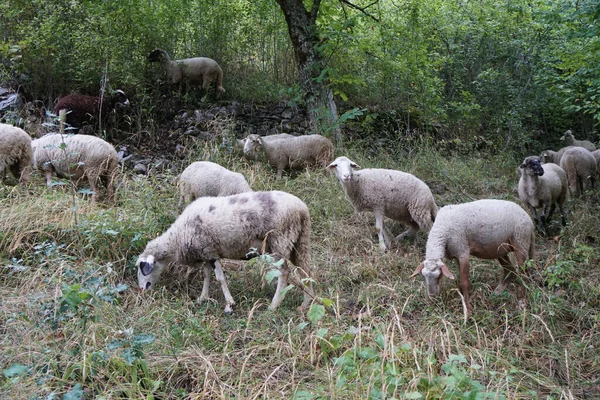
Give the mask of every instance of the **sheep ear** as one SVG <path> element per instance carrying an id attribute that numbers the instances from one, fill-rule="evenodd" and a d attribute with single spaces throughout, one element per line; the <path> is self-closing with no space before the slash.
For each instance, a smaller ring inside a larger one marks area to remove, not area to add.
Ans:
<path id="1" fill-rule="evenodd" d="M 238 144 L 243 145 L 241 146 L 245 145 L 246 140 L 245 138 L 243 139 L 238 139 Z"/>
<path id="2" fill-rule="evenodd" d="M 450 279 L 454 280 L 455 278 L 451 271 L 450 271 L 446 265 L 447 264 L 442 264 L 441 269 L 443 275 Z"/>
<path id="3" fill-rule="evenodd" d="M 333 162 L 327 166 L 327 169 L 333 169 L 337 167 L 337 164 L 334 162 Z"/>
<path id="4" fill-rule="evenodd" d="M 357 164 L 353 162 L 350 164 L 352 168 L 359 168 L 361 167 Z"/>
<path id="5" fill-rule="evenodd" d="M 422 262 L 415 270 L 411 276 L 411 278 L 416 276 L 420 274 L 424 266 L 424 265 Z"/>
<path id="6" fill-rule="evenodd" d="M 154 265 L 153 263 L 149 263 L 145 261 L 141 261 L 139 265 L 139 268 L 143 275 L 146 276 L 150 274 L 153 270 L 154 269 Z"/>

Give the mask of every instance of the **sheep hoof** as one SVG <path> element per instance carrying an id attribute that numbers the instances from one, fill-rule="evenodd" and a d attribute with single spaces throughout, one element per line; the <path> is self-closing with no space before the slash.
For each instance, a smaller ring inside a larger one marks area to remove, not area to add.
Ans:
<path id="1" fill-rule="evenodd" d="M 232 309 L 230 305 L 227 305 L 224 310 L 225 314 L 229 316 L 230 315 L 232 315 Z"/>
<path id="2" fill-rule="evenodd" d="M 526 301 L 522 299 L 518 301 L 518 308 L 521 310 L 525 310 L 526 308 Z"/>

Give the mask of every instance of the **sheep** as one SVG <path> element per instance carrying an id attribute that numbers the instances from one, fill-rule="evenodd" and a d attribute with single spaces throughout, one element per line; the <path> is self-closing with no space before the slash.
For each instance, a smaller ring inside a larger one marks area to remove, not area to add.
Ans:
<path id="1" fill-rule="evenodd" d="M 29 182 L 30 168 L 32 160 L 31 138 L 26 132 L 19 128 L 8 124 L 0 124 L 0 177 L 4 178 L 7 170 L 10 170 L 14 177 L 19 181 L 22 186 Z"/>
<path id="2" fill-rule="evenodd" d="M 69 179 L 77 184 L 82 179 L 86 177 L 93 192 L 92 201 L 97 201 L 98 188 L 97 184 L 100 179 L 106 188 L 108 199 L 114 202 L 114 178 L 118 164 L 118 155 L 113 146 L 100 138 L 93 136 L 80 134 L 76 135 L 50 134 L 32 141 L 33 161 L 33 168 L 44 171 L 47 185 L 51 187 L 51 178 L 53 170 L 60 177 Z"/>
<path id="3" fill-rule="evenodd" d="M 116 90 L 111 96 L 92 96 L 77 94 L 71 94 L 61 98 L 54 107 L 54 114 L 59 117 L 60 127 L 60 133 L 64 133 L 64 128 L 65 122 L 76 131 L 86 123 L 90 123 L 93 118 L 100 118 L 107 114 L 119 104 L 126 106 L 130 104 L 128 99 L 122 90 Z"/>
<path id="4" fill-rule="evenodd" d="M 288 193 L 277 191 L 243 193 L 225 197 L 204 197 L 196 200 L 188 206 L 166 232 L 149 242 L 137 261 L 139 287 L 143 290 L 151 289 L 155 285 L 164 269 L 172 263 L 193 267 L 203 266 L 204 282 L 200 300 L 209 300 L 210 269 L 214 268 L 216 279 L 220 282 L 226 303 L 225 312 L 230 314 L 235 303 L 229 291 L 220 260 L 222 258 L 242 260 L 256 256 L 254 249 L 272 254 L 275 258 L 284 259 L 275 294 L 269 309 L 274 310 L 283 302 L 289 271 L 287 261 L 291 261 L 309 279 L 304 289 L 304 300 L 300 309 L 305 311 L 314 295 L 310 278 L 310 244 L 311 222 L 308 208 L 300 199 Z"/>
<path id="5" fill-rule="evenodd" d="M 592 152 L 592 154 L 594 157 L 596 161 L 597 169 L 596 167 L 597 175 L 600 176 L 600 149 Z"/>
<path id="6" fill-rule="evenodd" d="M 333 143 L 327 138 L 317 134 L 301 136 L 294 136 L 287 138 L 280 138 L 276 140 L 264 140 L 264 137 L 255 134 L 251 134 L 246 138 L 244 146 L 244 154 L 251 154 L 253 157 L 262 148 L 269 164 L 277 168 L 277 179 L 281 179 L 283 171 L 287 168 L 294 169 L 303 168 L 310 165 L 320 165 L 324 167 L 330 162 L 333 154 Z"/>
<path id="7" fill-rule="evenodd" d="M 527 259 L 534 259 L 535 233 L 534 224 L 526 211 L 513 202 L 502 200 L 486 199 L 461 204 L 444 206 L 440 209 L 428 236 L 425 259 L 416 269 L 411 277 L 423 273 L 429 297 L 436 297 L 439 293 L 439 285 L 442 274 L 451 279 L 455 279 L 443 260 L 445 258 L 455 258 L 459 264 L 460 278 L 459 286 L 465 302 L 467 314 L 471 314 L 469 274 L 469 259 L 471 255 L 483 259 L 498 259 L 504 271 L 494 293 L 499 294 L 503 292 L 507 284 L 517 273 L 507 254 L 514 251 L 519 267 L 523 266 Z M 525 289 L 521 281 L 518 294 L 520 307 L 525 307 Z"/>
<path id="8" fill-rule="evenodd" d="M 588 189 L 590 185 L 593 190 L 595 181 L 597 164 L 595 158 L 589 150 L 581 147 L 574 147 L 565 151 L 560 161 L 560 166 L 566 173 L 570 192 L 574 195 L 583 194 L 583 191 Z"/>
<path id="9" fill-rule="evenodd" d="M 178 207 L 179 214 L 183 210 L 183 206 L 199 197 L 212 196 L 227 196 L 245 192 L 251 192 L 252 190 L 243 175 L 239 173 L 233 172 L 217 164 L 206 161 L 199 161 L 191 164 L 182 172 L 178 179 L 178 184 L 180 195 Z"/>
<path id="10" fill-rule="evenodd" d="M 557 151 L 547 150 L 541 153 L 540 158 L 543 163 L 553 163 L 559 165 L 561 160 L 562 156 L 566 150 L 567 150 L 572 148 L 576 146 L 569 146 L 561 148 Z"/>
<path id="11" fill-rule="evenodd" d="M 383 221 L 384 216 L 398 221 L 407 226 L 408 230 L 396 237 L 395 242 L 414 235 L 420 230 L 428 232 L 436 218 L 437 208 L 434 198 L 428 186 L 422 181 L 411 174 L 399 171 L 386 169 L 364 169 L 357 171 L 353 171 L 358 165 L 346 157 L 342 156 L 333 161 L 327 168 L 334 171 L 341 185 L 347 198 L 353 206 L 356 212 L 367 211 L 373 211 L 375 215 L 376 225 L 378 232 L 380 250 L 385 251 L 389 248 L 391 243 Z"/>
<path id="12" fill-rule="evenodd" d="M 553 163 L 541 164 L 539 157 L 533 156 L 528 156 L 519 167 L 521 175 L 518 186 L 518 192 L 521 202 L 530 208 L 534 217 L 535 223 L 539 230 L 547 231 L 547 225 L 558 203 L 562 219 L 562 226 L 566 225 L 565 213 L 563 209 L 563 205 L 568 195 L 567 177 L 565 171 L 559 166 Z M 541 220 L 538 218 L 537 209 L 541 207 Z"/>
<path id="13" fill-rule="evenodd" d="M 582 147 L 590 151 L 592 151 L 596 150 L 596 149 L 595 145 L 591 142 L 586 140 L 579 140 L 575 139 L 571 131 L 572 130 L 567 130 L 560 139 L 560 140 L 564 140 L 567 146 L 573 146 Z"/>
<path id="14" fill-rule="evenodd" d="M 256 151 L 260 149 L 259 145 L 249 145 L 247 149 L 245 149 L 248 141 L 248 137 L 237 140 L 237 144 L 241 154 L 249 160 L 255 160 L 260 156 Z M 285 133 L 276 134 L 265 136 L 260 136 L 261 141 L 272 141 L 291 138 L 296 137 L 292 135 Z M 254 135 L 253 137 L 258 136 Z"/>
<path id="15" fill-rule="evenodd" d="M 159 62 L 165 66 L 167 73 L 167 81 L 171 84 L 180 84 L 180 92 L 181 90 L 181 84 L 185 83 L 194 84 L 202 84 L 202 89 L 207 91 L 212 83 L 216 81 L 216 87 L 217 93 L 226 93 L 222 85 L 223 79 L 223 73 L 221 68 L 216 61 L 210 58 L 203 57 L 199 57 L 176 60 L 171 60 L 167 52 L 161 49 L 156 49 L 147 56 L 148 62 Z"/>

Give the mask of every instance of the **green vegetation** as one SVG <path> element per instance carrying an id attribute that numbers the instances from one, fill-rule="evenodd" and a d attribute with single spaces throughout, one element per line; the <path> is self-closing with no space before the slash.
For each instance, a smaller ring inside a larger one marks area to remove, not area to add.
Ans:
<path id="1" fill-rule="evenodd" d="M 117 208 L 94 205 L 78 196 L 75 209 L 68 185 L 45 189 L 42 176 L 35 177 L 29 193 L 4 185 L 0 192 L 0 219 L 4 225 L 0 240 L 0 328 L 2 332 L 0 391 L 3 398 L 48 399 L 68 394 L 74 398 L 295 398 L 300 399 L 351 398 L 464 399 L 505 398 L 579 398 L 598 395 L 600 299 L 597 205 L 580 199 L 569 201 L 569 225 L 561 230 L 557 220 L 552 226 L 553 237 L 537 237 L 537 260 L 529 265 L 527 310 L 519 310 L 513 289 L 497 297 L 492 292 L 501 268 L 495 262 L 472 259 L 473 317 L 464 322 L 461 301 L 454 283 L 447 281 L 437 302 L 428 302 L 421 279 L 409 277 L 424 255 L 425 236 L 420 234 L 414 242 L 384 254 L 379 251 L 371 214 L 355 215 L 336 180 L 320 171 L 309 170 L 276 182 L 273 171 L 261 164 L 248 163 L 206 143 L 191 153 L 191 157 L 209 158 L 246 175 L 254 189 L 282 189 L 297 195 L 309 205 L 314 224 L 312 250 L 319 295 L 325 298 L 324 306 L 315 305 L 305 317 L 295 311 L 303 297 L 293 288 L 277 312 L 266 311 L 274 289 L 268 260 L 253 263 L 227 262 L 225 268 L 236 304 L 232 317 L 224 315 L 222 293 L 213 285 L 214 302 L 196 303 L 201 290 L 201 271 L 193 271 L 186 283 L 187 270 L 173 268 L 152 293 L 136 291 L 135 259 L 147 241 L 166 229 L 175 218 L 177 197 L 169 175 L 148 179 L 126 174 L 121 177 Z M 488 197 L 515 199 L 517 156 L 484 154 L 453 157 L 416 140 L 411 147 L 364 150 L 365 144 L 348 149 L 347 154 L 363 166 L 386 166 L 416 173 L 432 187 L 439 204 Z"/>

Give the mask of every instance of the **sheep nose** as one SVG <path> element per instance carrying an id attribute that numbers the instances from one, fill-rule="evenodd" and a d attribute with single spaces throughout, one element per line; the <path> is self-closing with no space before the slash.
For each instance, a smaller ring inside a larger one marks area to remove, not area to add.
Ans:
<path id="1" fill-rule="evenodd" d="M 150 288 L 151 284 L 151 282 L 147 282 L 145 286 L 145 288 L 146 290 Z"/>

